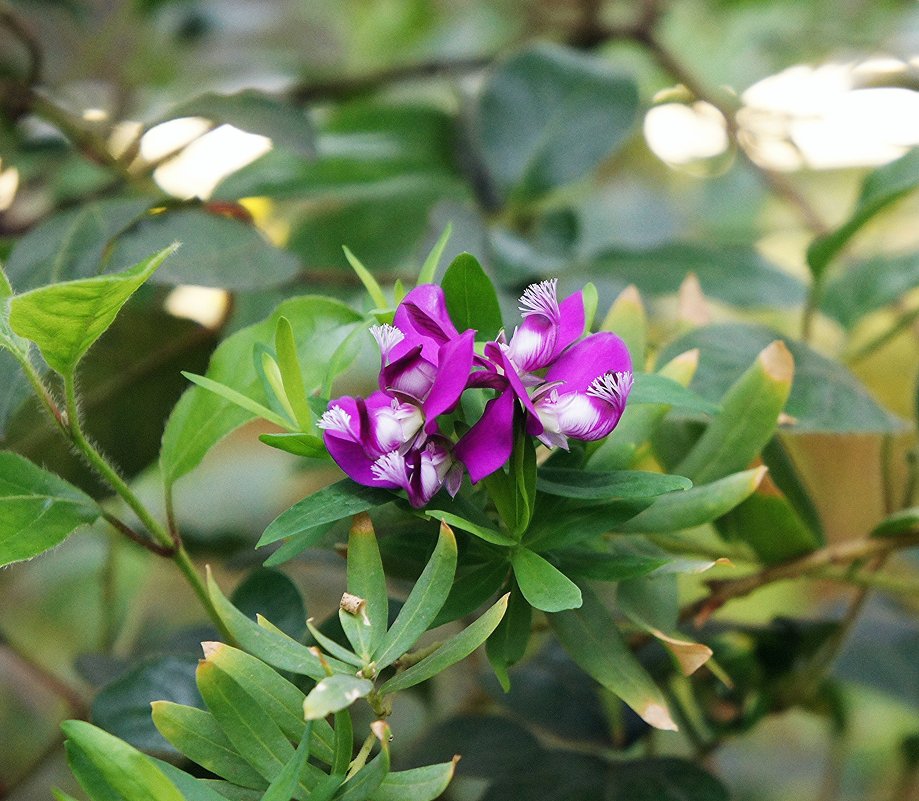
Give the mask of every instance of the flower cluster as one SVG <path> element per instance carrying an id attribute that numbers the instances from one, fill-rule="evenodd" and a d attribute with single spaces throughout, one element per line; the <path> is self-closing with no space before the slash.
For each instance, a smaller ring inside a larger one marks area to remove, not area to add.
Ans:
<path id="1" fill-rule="evenodd" d="M 623 340 L 607 331 L 583 337 L 585 322 L 583 296 L 579 291 L 558 302 L 555 279 L 528 286 L 519 301 L 523 320 L 508 341 L 503 331 L 476 354 L 473 329 L 459 333 L 448 315 L 443 289 L 430 283 L 413 289 L 398 307 L 392 325 L 374 326 L 371 331 L 381 350 L 380 390 L 365 398 L 343 397 L 333 401 L 318 423 L 331 456 L 352 479 L 364 485 L 405 490 L 413 507 L 424 506 L 443 486 L 454 496 L 459 489 L 465 468 L 475 483 L 505 465 L 512 452 L 515 423 L 523 415 L 526 432 L 549 446 L 567 448 L 568 438 L 595 440 L 607 436 L 619 422 L 632 384 L 631 360 Z M 455 410 L 465 389 L 486 388 L 496 391 L 480 418 L 455 444 L 439 430 L 438 417 Z"/>

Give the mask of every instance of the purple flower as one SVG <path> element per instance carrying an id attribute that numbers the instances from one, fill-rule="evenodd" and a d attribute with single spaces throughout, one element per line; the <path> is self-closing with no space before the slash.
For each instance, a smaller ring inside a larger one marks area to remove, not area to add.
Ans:
<path id="1" fill-rule="evenodd" d="M 490 364 L 483 370 L 473 374 L 472 385 L 496 387 L 498 395 L 487 404 L 482 417 L 459 442 L 454 450 L 456 457 L 465 464 L 474 483 L 498 469 L 509 459 L 513 444 L 513 427 L 518 401 L 526 418 L 526 432 L 551 447 L 568 447 L 568 438 L 594 440 L 607 436 L 616 426 L 622 414 L 632 383 L 631 361 L 625 343 L 614 334 L 605 332 L 593 334 L 574 344 L 584 331 L 583 298 L 578 292 L 558 304 L 556 298 L 556 283 L 553 279 L 529 286 L 520 300 L 524 321 L 507 344 L 498 339 L 484 348 Z"/>

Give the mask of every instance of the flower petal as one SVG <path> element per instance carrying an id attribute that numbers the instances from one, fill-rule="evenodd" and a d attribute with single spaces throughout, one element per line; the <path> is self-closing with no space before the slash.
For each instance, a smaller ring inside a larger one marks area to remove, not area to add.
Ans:
<path id="1" fill-rule="evenodd" d="M 447 312 L 446 301 L 442 288 L 433 284 L 424 284 L 410 291 L 401 302 L 395 313 L 393 324 L 405 334 L 404 340 L 394 346 L 391 352 L 392 359 L 398 358 L 416 345 L 422 345 L 424 358 L 436 363 L 437 351 L 441 345 L 459 335 Z"/>
<path id="2" fill-rule="evenodd" d="M 585 325 L 585 315 L 582 291 L 578 291 L 569 296 L 559 304 L 559 321 L 558 332 L 549 361 L 554 361 L 564 349 L 574 342 L 583 334 Z"/>
<path id="3" fill-rule="evenodd" d="M 459 441 L 454 450 L 454 456 L 465 465 L 474 484 L 502 467 L 510 457 L 513 445 L 513 426 L 515 407 L 515 393 L 508 389 L 488 402 L 480 419 Z"/>
<path id="4" fill-rule="evenodd" d="M 467 385 L 473 361 L 474 331 L 468 330 L 461 335 L 441 347 L 438 356 L 438 365 L 435 379 L 422 407 L 429 426 L 436 428 L 436 417 L 453 409 Z"/>
<path id="5" fill-rule="evenodd" d="M 600 332 L 587 337 L 562 353 L 550 368 L 545 377 L 546 382 L 561 381 L 564 385 L 559 387 L 559 394 L 570 392 L 585 392 L 596 378 L 607 373 L 631 372 L 632 366 L 628 350 L 623 340 L 614 334 L 607 332 Z"/>
<path id="6" fill-rule="evenodd" d="M 401 394 L 420 401 L 428 395 L 437 377 L 437 365 L 423 356 L 423 346 L 418 344 L 396 358 L 392 362 L 381 369 L 379 377 L 379 384 L 382 391 L 392 394 Z"/>

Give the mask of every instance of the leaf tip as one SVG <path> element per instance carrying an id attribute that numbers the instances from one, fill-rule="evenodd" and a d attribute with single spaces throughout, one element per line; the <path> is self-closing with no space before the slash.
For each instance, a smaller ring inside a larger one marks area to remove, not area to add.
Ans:
<path id="1" fill-rule="evenodd" d="M 639 712 L 640 716 L 650 725 L 655 728 L 666 731 L 678 731 L 678 727 L 673 720 L 667 707 L 660 703 L 652 702 L 644 706 Z"/>
<path id="2" fill-rule="evenodd" d="M 200 643 L 205 660 L 211 660 L 223 649 L 223 643 L 212 641 L 205 641 Z"/>
<path id="3" fill-rule="evenodd" d="M 786 383 L 790 385 L 794 371 L 794 360 L 792 354 L 782 340 L 776 340 L 760 352 L 757 358 L 767 376 L 777 383 Z"/>
<path id="4" fill-rule="evenodd" d="M 354 515 L 352 519 L 352 525 L 350 531 L 351 534 L 360 535 L 366 535 L 373 536 L 375 533 L 371 518 L 367 512 L 361 512 Z"/>

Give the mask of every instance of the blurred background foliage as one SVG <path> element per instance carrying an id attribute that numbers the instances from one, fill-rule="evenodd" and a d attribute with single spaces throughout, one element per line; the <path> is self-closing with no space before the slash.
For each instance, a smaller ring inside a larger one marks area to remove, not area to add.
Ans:
<path id="1" fill-rule="evenodd" d="M 784 425 L 763 455 L 773 475 L 733 521 L 783 545 L 760 559 L 784 559 L 801 543 L 861 538 L 886 515 L 912 503 L 919 302 L 919 161 L 919 7 L 904 0 L 683 0 L 679 2 L 351 0 L 333 3 L 239 0 L 20 0 L 0 4 L 0 256 L 15 290 L 120 269 L 179 239 L 184 247 L 129 304 L 81 368 L 88 431 L 157 506 L 155 462 L 164 420 L 185 386 L 179 369 L 202 373 L 215 344 L 292 295 L 322 292 L 368 307 L 340 247 L 346 243 L 385 286 L 410 279 L 447 223 L 453 226 L 444 261 L 466 249 L 479 256 L 497 285 L 507 320 L 522 287 L 556 274 L 565 292 L 594 281 L 601 315 L 630 283 L 637 287 L 649 319 L 649 360 L 659 364 L 694 346 L 703 352 L 693 389 L 715 401 L 777 332 L 788 340 L 798 369 Z M 610 784 L 600 752 L 630 748 L 641 732 L 551 643 L 531 650 L 504 696 L 484 663 L 451 671 L 397 706 L 398 758 L 415 765 L 464 753 L 451 799 L 596 798 L 634 799 L 653 777 L 658 798 L 667 798 L 671 755 L 697 754 L 737 799 L 900 799 L 916 786 L 919 686 L 918 561 L 908 555 L 896 563 L 899 591 L 868 600 L 822 687 L 804 707 L 794 689 L 837 627 L 848 596 L 835 583 L 777 584 L 732 604 L 701 632 L 736 683 L 729 691 L 710 674 L 695 680 L 694 737 L 659 734 L 637 746 L 646 757 Z M 149 723 L 150 699 L 195 703 L 193 676 L 198 641 L 214 636 L 168 566 L 99 529 L 0 577 L 0 798 L 47 798 L 51 784 L 70 788 L 57 722 L 83 715 L 154 754 L 175 756 Z M 270 619 L 302 631 L 304 594 L 317 620 L 334 610 L 342 560 L 321 550 L 269 573 L 252 546 L 273 515 L 335 475 L 263 447 L 246 428 L 221 444 L 176 490 L 176 506 L 190 549 L 216 567 L 242 609 L 254 597 Z M 0 352 L 0 440 L 96 494 L 100 486 L 24 400 L 28 389 L 8 354 Z M 692 421 L 670 420 L 657 457 L 676 461 Z M 367 346 L 339 389 L 365 388 L 375 357 Z M 701 774 L 701 798 L 721 798 Z M 685 700 L 685 686 L 673 681 L 667 692 Z"/>

